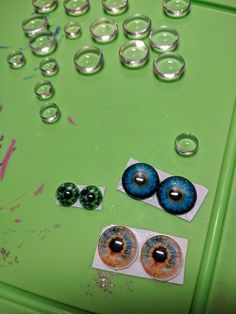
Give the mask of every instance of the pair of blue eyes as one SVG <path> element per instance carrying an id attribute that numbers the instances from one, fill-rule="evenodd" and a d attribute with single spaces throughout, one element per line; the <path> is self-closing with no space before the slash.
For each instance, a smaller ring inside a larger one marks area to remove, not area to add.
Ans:
<path id="1" fill-rule="evenodd" d="M 178 176 L 172 176 L 160 182 L 159 176 L 155 169 L 151 166 L 145 163 L 137 163 L 128 167 L 123 174 L 122 179 L 122 185 L 127 194 L 132 197 L 140 200 L 148 198 L 156 194 L 159 203 L 163 209 L 172 214 L 179 215 L 184 214 L 190 211 L 194 206 L 197 199 L 197 194 L 196 190 L 194 186 L 190 181 L 185 178 Z"/>
<path id="2" fill-rule="evenodd" d="M 149 238 L 142 246 L 140 256 L 140 261 L 145 271 L 151 276 L 162 281 L 169 281 L 178 275 L 182 269 L 183 259 L 181 248 L 175 240 L 165 235 L 159 235 Z M 129 228 L 120 226 L 113 226 L 104 231 L 100 237 L 98 244 L 98 253 L 102 261 L 109 267 L 116 270 L 120 270 L 131 266 L 135 261 L 138 255 L 138 243 L 135 235 Z"/>
<path id="3" fill-rule="evenodd" d="M 77 186 L 73 183 L 69 182 L 68 182 L 61 184 L 57 189 L 56 194 L 56 198 L 58 202 L 61 206 L 68 207 L 73 205 L 79 200 L 83 208 L 87 209 L 92 210 L 98 207 L 101 203 L 103 199 L 103 196 L 101 191 L 98 187 L 93 185 L 87 186 L 80 191 L 79 190 Z"/>

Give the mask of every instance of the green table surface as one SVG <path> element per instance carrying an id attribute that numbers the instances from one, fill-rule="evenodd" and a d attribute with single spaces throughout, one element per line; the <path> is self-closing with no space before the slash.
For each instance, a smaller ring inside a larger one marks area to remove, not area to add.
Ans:
<path id="1" fill-rule="evenodd" d="M 194 2 L 204 4 L 207 6 L 211 7 L 215 9 L 226 10 L 235 10 L 236 8 L 236 1 L 234 0 L 193 0 Z"/>
<path id="2" fill-rule="evenodd" d="M 60 25 L 61 30 L 57 36 L 59 44 L 54 55 L 60 65 L 60 73 L 50 79 L 57 89 L 53 101 L 61 107 L 62 119 L 54 125 L 44 125 L 39 118 L 39 109 L 43 102 L 36 99 L 33 88 L 42 77 L 37 68 L 41 59 L 30 52 L 27 39 L 21 31 L 21 22 L 32 13 L 31 1 L 1 1 L 0 40 L 0 100 L 2 107 L 0 114 L 0 136 L 4 135 L 0 150 L 0 161 L 4 158 L 12 139 L 16 139 L 16 149 L 11 157 L 4 179 L 0 183 L 0 246 L 10 251 L 9 257 L 0 259 L 0 313 L 78 313 L 82 310 L 101 314 L 112 313 L 137 314 L 153 312 L 170 313 L 221 313 L 223 306 L 225 313 L 236 313 L 234 289 L 236 279 L 234 268 L 236 253 L 231 241 L 235 235 L 235 197 L 232 192 L 236 183 L 234 178 L 236 147 L 235 79 L 236 61 L 236 43 L 235 39 L 236 11 L 219 9 L 213 2 L 208 6 L 193 2 L 191 13 L 182 19 L 171 19 L 163 14 L 160 0 L 130 0 L 130 8 L 125 14 L 116 18 L 121 31 L 117 40 L 107 45 L 97 45 L 104 51 L 105 65 L 102 71 L 91 77 L 80 75 L 73 67 L 73 57 L 78 48 L 93 43 L 89 35 L 89 25 L 95 19 L 104 15 L 99 0 L 91 0 L 91 11 L 77 19 L 65 15 L 61 1 L 56 11 L 48 16 L 53 31 Z M 110 224 L 123 225 L 155 231 L 189 239 L 184 285 L 169 284 L 130 276 L 108 274 L 113 286 L 108 289 L 100 289 L 98 272 L 91 266 L 100 232 L 103 227 Z M 117 191 L 116 187 L 127 162 L 130 157 L 150 164 L 169 173 L 183 176 L 208 188 L 209 194 L 192 222 L 187 222 L 141 202 L 136 201 Z M 124 17 L 138 12 L 146 14 L 152 19 L 153 26 L 164 24 L 173 25 L 180 33 L 180 43 L 177 50 L 186 60 L 186 72 L 181 80 L 170 84 L 159 81 L 152 72 L 152 61 L 156 53 L 151 52 L 150 61 L 143 69 L 132 71 L 121 66 L 118 56 L 119 47 L 127 40 L 122 33 L 121 27 Z M 56 206 L 54 197 L 57 186 L 66 181 L 84 184 L 94 184 L 106 187 L 102 212 Z M 182 132 L 192 132 L 198 137 L 200 144 L 198 153 L 193 158 L 182 158 L 175 153 L 173 145 L 176 135 Z M 22 48 L 28 61 L 25 67 L 16 71 L 9 69 L 6 60 L 8 53 L 15 48 Z M 83 31 L 81 38 L 71 41 L 63 37 L 63 25 L 70 20 L 79 20 Z M 35 196 L 34 192 L 44 183 L 44 192 Z M 68 117 L 74 118 L 75 126 L 67 122 Z M 224 4 L 235 4 L 229 1 Z"/>

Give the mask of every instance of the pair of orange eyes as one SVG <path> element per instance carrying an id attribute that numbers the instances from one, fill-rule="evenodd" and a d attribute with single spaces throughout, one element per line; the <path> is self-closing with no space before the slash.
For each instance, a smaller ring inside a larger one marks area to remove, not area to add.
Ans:
<path id="1" fill-rule="evenodd" d="M 150 238 L 142 245 L 140 253 L 140 261 L 145 271 L 151 276 L 160 281 L 168 281 L 176 277 L 181 271 L 183 264 L 183 254 L 181 248 L 175 240 L 165 235 L 157 235 Z M 120 226 L 113 226 L 104 231 L 100 237 L 98 244 L 98 253 L 103 263 L 115 270 L 119 270 L 130 267 L 134 263 L 137 258 L 139 253 L 138 242 L 134 233 L 129 228 Z"/>

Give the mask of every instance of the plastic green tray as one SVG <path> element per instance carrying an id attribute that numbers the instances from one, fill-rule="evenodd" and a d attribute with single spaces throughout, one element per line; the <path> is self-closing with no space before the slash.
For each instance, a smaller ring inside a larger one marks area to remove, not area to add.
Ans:
<path id="1" fill-rule="evenodd" d="M 236 280 L 234 265 L 236 253 L 231 240 L 235 237 L 234 180 L 236 146 L 235 137 L 235 67 L 236 45 L 235 36 L 236 14 L 234 1 L 221 2 L 222 10 L 216 2 L 194 3 L 190 14 L 182 19 L 170 19 L 163 14 L 160 1 L 131 0 L 128 12 L 117 18 L 120 28 L 119 38 L 114 42 L 101 47 L 105 56 L 105 66 L 101 72 L 91 77 L 85 77 L 76 72 L 73 65 L 73 57 L 78 48 L 86 44 L 92 44 L 88 29 L 91 22 L 104 14 L 99 0 L 91 0 L 91 10 L 85 15 L 78 18 L 69 18 L 64 12 L 61 0 L 56 11 L 48 16 L 53 30 L 62 28 L 58 35 L 59 47 L 53 55 L 60 63 L 60 73 L 51 79 L 56 89 L 54 100 L 62 109 L 62 119 L 54 125 L 44 125 L 39 118 L 40 101 L 35 98 L 33 87 L 42 78 L 37 68 L 41 59 L 31 54 L 21 28 L 22 20 L 32 13 L 31 0 L 1 2 L 0 39 L 0 101 L 3 107 L 0 113 L 0 134 L 5 136 L 0 149 L 0 161 L 4 158 L 12 139 L 16 139 L 16 148 L 11 157 L 4 178 L 0 183 L 0 246 L 10 251 L 9 257 L 4 259 L 0 256 L 0 312 L 5 314 L 16 313 L 82 313 L 86 311 L 103 314 L 128 313 L 142 314 L 152 312 L 169 313 L 221 313 L 223 307 L 225 313 L 235 313 L 234 287 Z M 189 239 L 184 285 L 165 284 L 151 280 L 121 275 L 108 275 L 112 284 L 106 289 L 99 288 L 99 273 L 91 267 L 101 228 L 111 223 L 156 231 Z M 118 182 L 127 162 L 130 157 L 143 161 L 172 174 L 181 175 L 208 188 L 210 192 L 194 220 L 190 223 L 143 203 L 131 199 L 116 190 Z M 152 72 L 152 63 L 155 53 L 151 51 L 151 59 L 148 65 L 136 71 L 128 70 L 121 66 L 118 56 L 119 47 L 127 40 L 122 33 L 121 26 L 124 17 L 137 12 L 147 14 L 152 19 L 154 27 L 165 23 L 173 26 L 180 32 L 180 44 L 177 50 L 186 60 L 186 73 L 181 80 L 169 84 L 159 81 Z M 57 185 L 67 181 L 85 184 L 94 184 L 107 187 L 102 211 L 89 211 L 73 208 L 56 207 L 54 196 Z M 175 153 L 173 143 L 177 134 L 185 131 L 194 133 L 200 141 L 199 152 L 193 158 L 182 158 Z M 19 71 L 10 70 L 5 59 L 13 48 L 22 48 L 27 58 L 27 65 Z M 70 41 L 63 37 L 63 25 L 72 19 L 80 21 L 83 32 L 81 39 Z M 43 184 L 43 193 L 34 193 Z M 68 123 L 68 116 L 74 120 L 74 125 Z"/>
<path id="2" fill-rule="evenodd" d="M 207 6 L 212 8 L 213 9 L 227 10 L 231 10 L 235 11 L 236 7 L 236 2 L 233 0 L 194 0 L 197 2 L 195 3 L 205 4 Z"/>

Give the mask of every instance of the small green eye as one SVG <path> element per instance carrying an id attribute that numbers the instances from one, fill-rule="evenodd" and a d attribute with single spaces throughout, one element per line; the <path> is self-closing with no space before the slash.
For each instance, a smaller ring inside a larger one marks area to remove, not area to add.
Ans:
<path id="1" fill-rule="evenodd" d="M 77 186 L 75 184 L 67 182 L 60 185 L 57 189 L 56 194 L 56 198 L 58 202 L 61 206 L 68 207 L 73 205 L 78 200 L 79 196 L 79 190 Z"/>
<path id="2" fill-rule="evenodd" d="M 79 200 L 83 208 L 92 210 L 97 208 L 102 203 L 103 197 L 101 190 L 96 186 L 91 185 L 86 187 L 81 191 L 79 196 Z"/>

